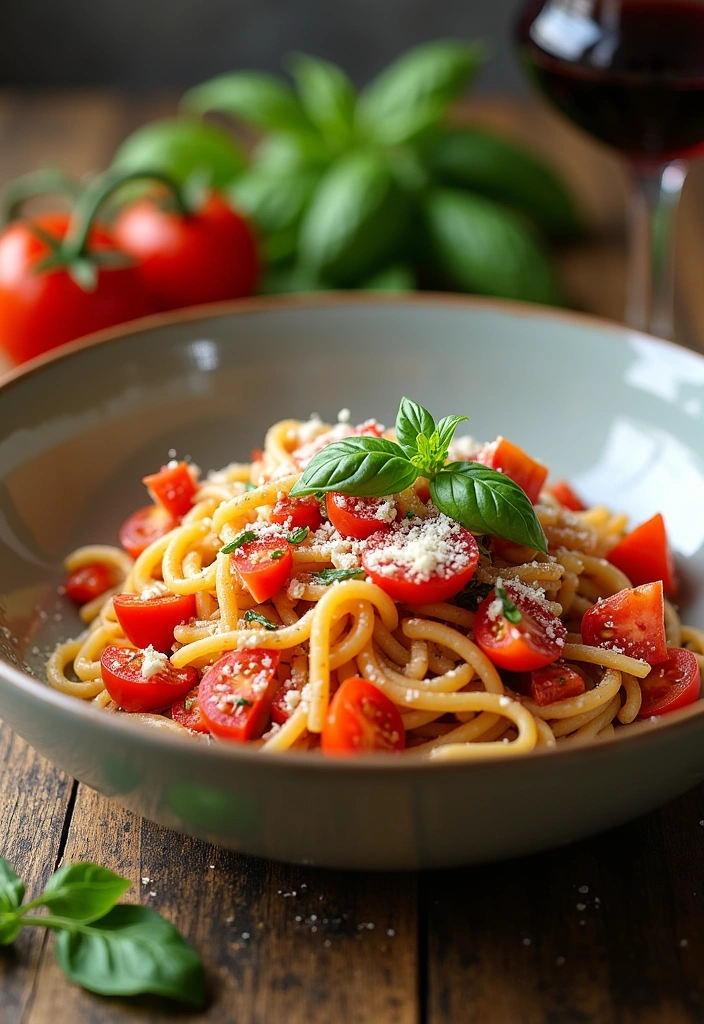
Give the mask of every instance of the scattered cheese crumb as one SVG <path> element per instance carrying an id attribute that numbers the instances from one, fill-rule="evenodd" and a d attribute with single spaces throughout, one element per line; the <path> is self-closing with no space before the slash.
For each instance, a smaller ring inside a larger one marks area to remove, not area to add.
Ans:
<path id="1" fill-rule="evenodd" d="M 141 677 L 147 679 L 164 671 L 169 664 L 169 660 L 166 655 L 155 650 L 154 646 L 150 645 L 143 651 L 143 660 L 141 668 Z"/>

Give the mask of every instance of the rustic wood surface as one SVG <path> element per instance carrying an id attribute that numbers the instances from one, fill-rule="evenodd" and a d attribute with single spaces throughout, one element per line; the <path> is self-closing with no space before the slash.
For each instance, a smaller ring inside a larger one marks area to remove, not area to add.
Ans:
<path id="1" fill-rule="evenodd" d="M 230 1024 L 646 1024 L 700 1024 L 704 1019 L 704 877 L 704 790 L 700 788 L 638 822 L 568 848 L 504 864 L 416 875 L 345 874 L 290 867 L 246 858 L 170 832 L 122 810 L 50 766 L 0 723 L 0 855 L 10 858 L 34 895 L 61 859 L 93 859 L 132 879 L 129 897 L 159 909 L 196 944 L 206 964 L 210 1002 L 200 1016 L 150 998 L 131 1002 L 92 997 L 67 983 L 53 961 L 52 940 L 33 930 L 0 954 L 0 1024 L 107 1024 L 199 1020 Z M 484 101 L 469 108 L 472 116 L 527 141 L 552 156 L 573 183 L 594 227 L 593 238 L 560 254 L 561 272 L 576 306 L 618 319 L 622 305 L 624 270 L 623 217 L 624 179 L 618 163 L 536 106 Z M 0 96 L 0 181 L 44 163 L 59 164 L 76 173 L 103 166 L 119 140 L 139 122 L 172 110 L 169 98 L 55 95 Z M 704 238 L 704 177 L 696 167 L 687 185 L 678 231 L 677 309 L 680 340 L 697 348 L 704 342 L 704 294 L 699 279 Z"/>

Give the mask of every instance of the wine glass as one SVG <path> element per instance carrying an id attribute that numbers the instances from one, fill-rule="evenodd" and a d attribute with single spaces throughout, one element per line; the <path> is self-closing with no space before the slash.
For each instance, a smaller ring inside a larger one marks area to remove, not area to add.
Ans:
<path id="1" fill-rule="evenodd" d="M 704 0 L 529 0 L 520 15 L 518 33 L 521 58 L 534 82 L 550 102 L 582 129 L 625 154 L 631 171 L 630 248 L 626 319 L 630 326 L 667 337 L 672 336 L 673 292 L 672 226 L 689 159 L 704 145 Z"/>

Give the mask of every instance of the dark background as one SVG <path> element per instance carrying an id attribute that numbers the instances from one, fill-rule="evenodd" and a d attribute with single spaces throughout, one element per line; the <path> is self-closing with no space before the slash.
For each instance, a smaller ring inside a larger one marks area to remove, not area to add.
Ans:
<path id="1" fill-rule="evenodd" d="M 485 38 L 494 54 L 482 73 L 477 88 L 486 91 L 516 91 L 523 88 L 522 77 L 512 52 L 511 33 L 519 0 L 0 0 L 0 86 L 107 86 L 133 89 L 185 87 L 223 70 L 248 67 L 277 71 L 285 54 L 297 48 L 340 63 L 360 85 L 393 58 L 415 44 L 438 37 Z"/>

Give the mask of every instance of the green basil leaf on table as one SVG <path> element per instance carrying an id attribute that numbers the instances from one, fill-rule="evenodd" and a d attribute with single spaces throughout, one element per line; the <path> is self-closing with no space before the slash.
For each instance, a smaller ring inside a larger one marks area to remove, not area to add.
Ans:
<path id="1" fill-rule="evenodd" d="M 300 103 L 311 121 L 331 143 L 344 144 L 352 138 L 354 131 L 354 118 L 356 102 L 356 94 L 351 82 L 343 70 L 336 65 L 316 57 L 296 52 L 289 60 L 290 69 L 296 85 Z"/>
<path id="2" fill-rule="evenodd" d="M 258 129 L 307 134 L 313 133 L 314 129 L 295 95 L 284 82 L 275 76 L 253 71 L 237 71 L 219 75 L 189 90 L 182 99 L 182 106 L 185 111 L 197 114 L 219 111 Z"/>
<path id="3" fill-rule="evenodd" d="M 395 293 L 401 293 L 414 291 L 417 285 L 416 276 L 412 267 L 404 264 L 392 264 L 376 273 L 362 282 L 358 287 L 362 290 Z"/>
<path id="4" fill-rule="evenodd" d="M 448 189 L 440 189 L 429 194 L 425 201 L 425 216 L 432 253 L 450 284 L 463 290 L 495 296 L 549 304 L 559 304 L 560 293 L 553 269 L 544 248 L 516 214 L 485 197 Z"/>
<path id="5" fill-rule="evenodd" d="M 263 239 L 265 253 L 269 262 L 275 263 L 292 257 L 296 250 L 299 225 L 318 181 L 319 173 L 309 170 L 302 170 L 291 172 L 274 171 L 254 165 L 235 180 L 227 192 L 234 207 L 251 218 Z"/>
<path id="6" fill-rule="evenodd" d="M 411 485 L 418 475 L 416 467 L 410 463 L 398 445 L 382 438 L 366 437 L 355 437 L 333 442 L 316 454 L 290 492 L 291 496 L 308 494 L 320 491 L 331 491 L 358 496 L 386 496 L 400 491 Z"/>
<path id="7" fill-rule="evenodd" d="M 184 184 L 199 172 L 206 172 L 210 186 L 222 188 L 244 169 L 245 161 L 243 153 L 229 134 L 217 126 L 191 118 L 172 118 L 145 124 L 127 137 L 115 153 L 112 166 L 119 171 L 156 171 L 169 175 L 179 184 Z"/>
<path id="8" fill-rule="evenodd" d="M 409 140 L 440 118 L 452 103 L 460 97 L 486 56 L 482 45 L 449 40 L 440 40 L 424 44 L 409 51 L 389 66 L 361 93 L 358 104 L 358 120 L 360 131 L 370 138 L 388 145 L 396 145 Z"/>
<path id="9" fill-rule="evenodd" d="M 456 429 L 460 422 L 467 421 L 469 417 L 463 416 L 453 415 L 442 418 L 437 425 L 437 430 L 442 448 L 446 454 L 448 450 Z"/>
<path id="10" fill-rule="evenodd" d="M 0 857 L 0 913 L 8 913 L 18 909 L 21 905 L 25 894 L 25 885 L 14 870 L 11 864 L 4 858 Z"/>
<path id="11" fill-rule="evenodd" d="M 103 918 L 90 924 L 75 925 L 73 929 L 58 930 L 56 944 L 56 955 L 62 969 L 71 980 L 90 991 L 105 995 L 133 995 L 148 993 L 173 998 L 200 1009 L 205 1003 L 204 971 L 198 955 L 173 926 L 154 911 L 139 905 L 118 905 Z"/>
<path id="12" fill-rule="evenodd" d="M 83 922 L 89 922 L 104 916 L 114 907 L 118 900 L 131 886 L 131 882 L 98 865 L 90 863 L 66 864 L 54 873 L 48 881 L 44 891 L 37 901 L 48 908 L 57 916 Z"/>
<path id="13" fill-rule="evenodd" d="M 396 182 L 386 162 L 380 155 L 365 151 L 352 151 L 333 163 L 318 184 L 302 223 L 299 245 L 300 262 L 330 282 L 341 286 L 352 285 L 372 274 L 396 254 L 407 224 L 408 206 L 406 196 Z"/>
<path id="14" fill-rule="evenodd" d="M 395 430 L 398 444 L 410 459 L 418 453 L 418 439 L 420 435 L 430 438 L 436 429 L 435 420 L 428 411 L 418 403 L 406 397 L 402 397 L 396 419 Z"/>
<path id="15" fill-rule="evenodd" d="M 523 490 L 506 475 L 477 463 L 469 462 L 456 462 L 450 464 L 430 481 L 430 493 L 437 507 L 472 532 L 482 534 L 486 533 L 546 553 L 548 544 L 532 504 Z"/>

